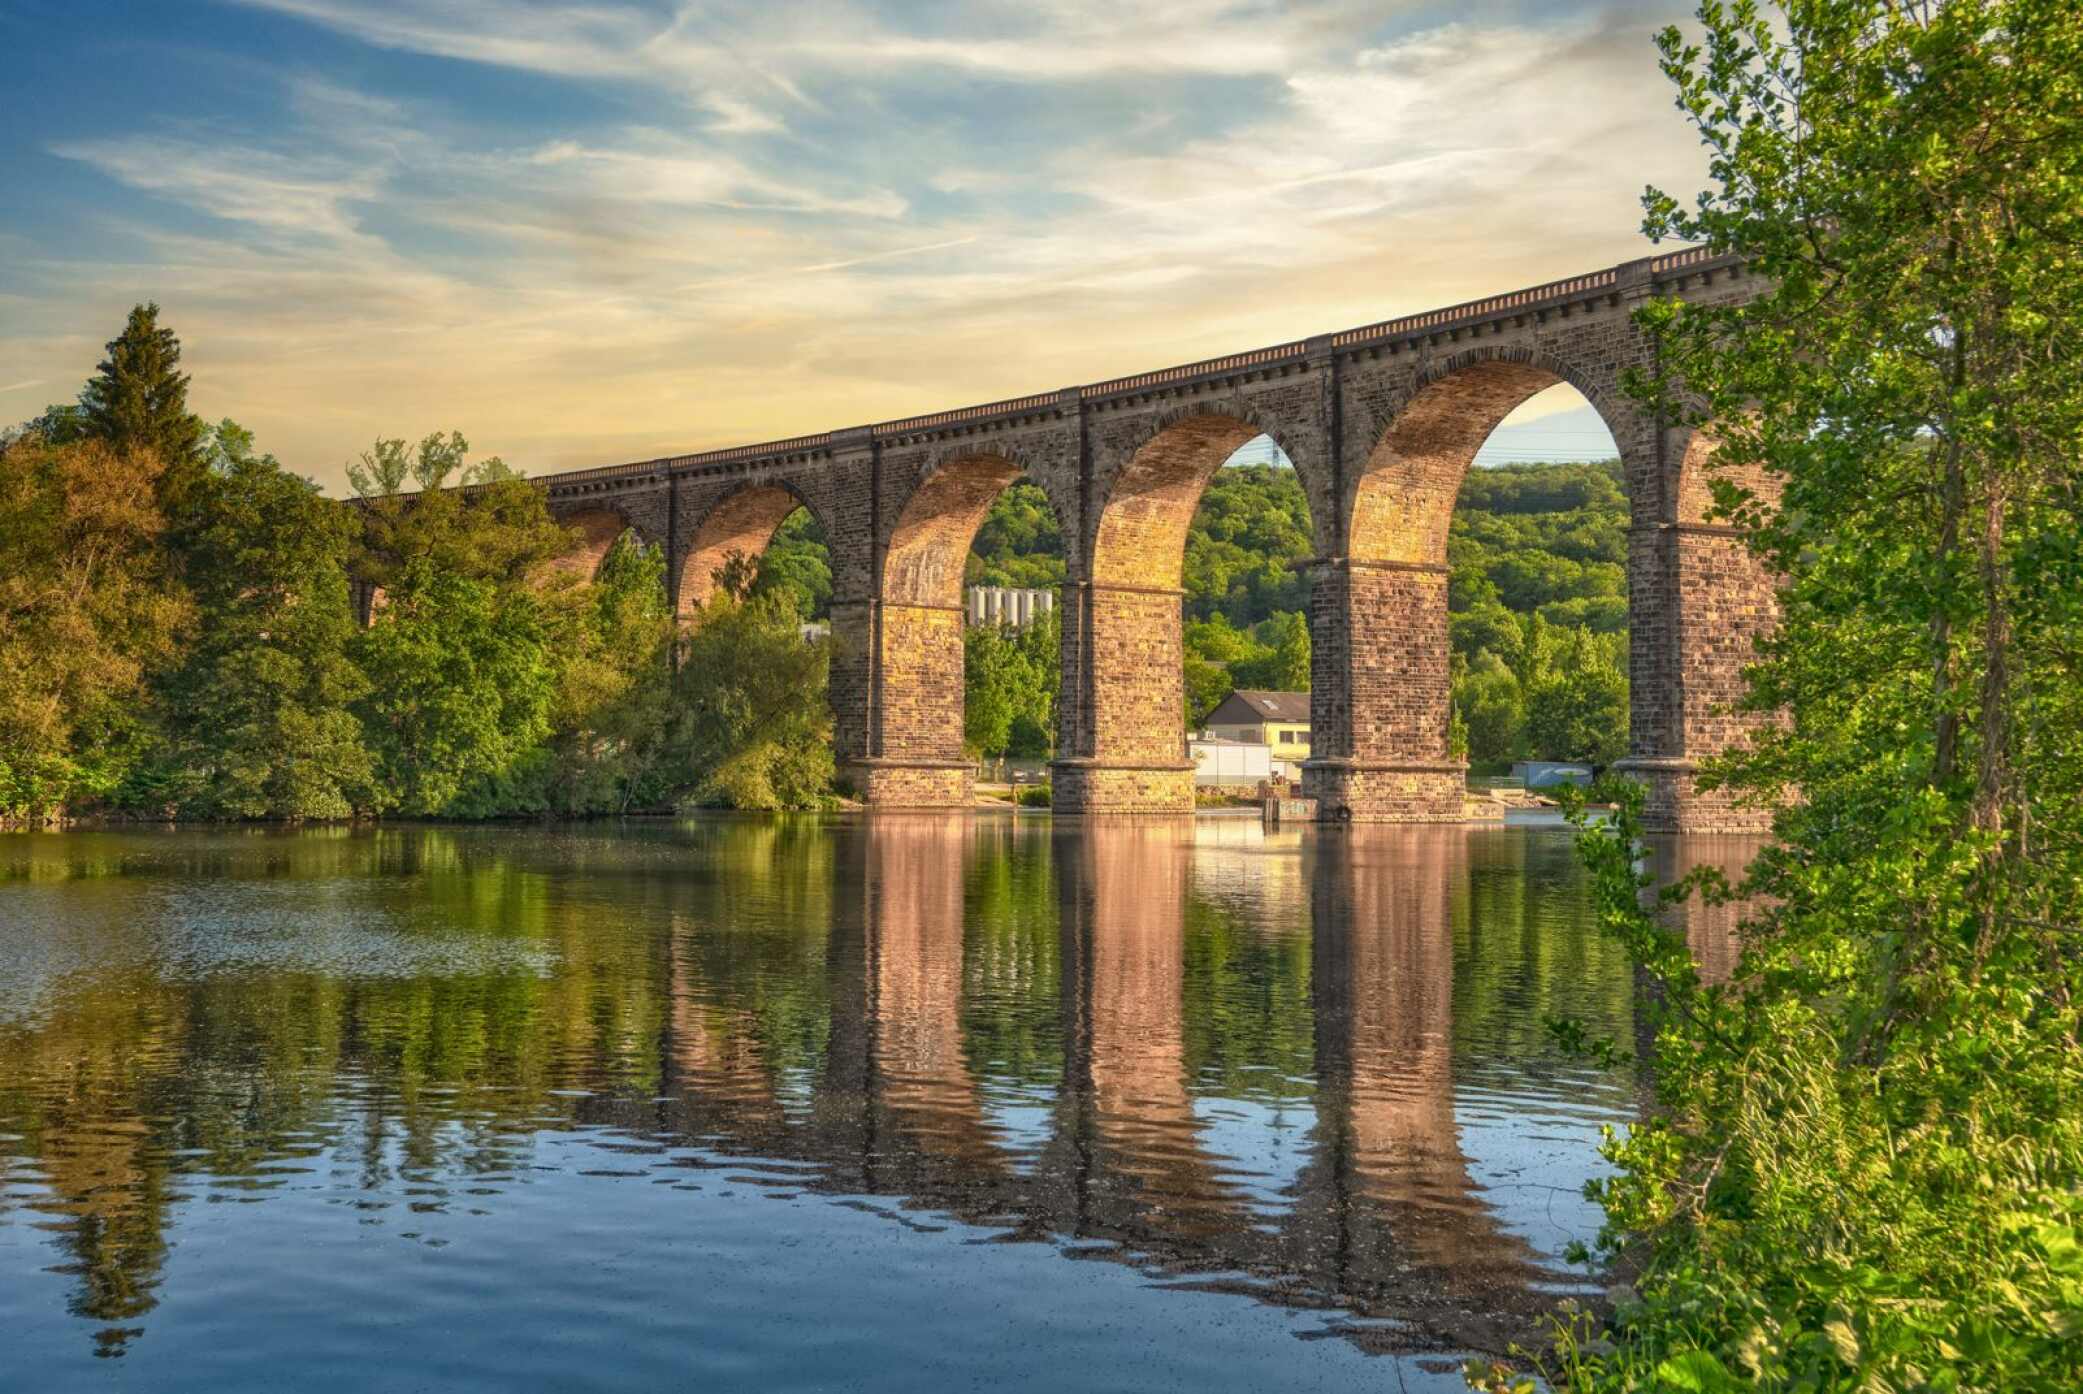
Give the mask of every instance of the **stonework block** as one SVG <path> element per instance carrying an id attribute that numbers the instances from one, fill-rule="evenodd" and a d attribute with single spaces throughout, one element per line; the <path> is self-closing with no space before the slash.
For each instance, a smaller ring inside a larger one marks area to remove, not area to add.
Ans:
<path id="1" fill-rule="evenodd" d="M 973 768 L 966 762 L 954 765 L 872 760 L 851 761 L 841 767 L 841 777 L 854 797 L 874 808 L 965 810 L 973 805 Z"/>
<path id="2" fill-rule="evenodd" d="M 1178 768 L 1119 767 L 1076 760 L 1061 760 L 1051 763 L 1053 809 L 1060 814 L 1190 814 L 1194 809 L 1193 766 L 1183 763 Z"/>
<path id="3" fill-rule="evenodd" d="M 875 754 L 896 759 L 938 758 L 953 761 L 963 757 L 964 661 L 962 613 L 958 610 L 885 604 L 879 607 L 880 649 L 880 688 L 876 705 L 881 738 Z"/>
<path id="4" fill-rule="evenodd" d="M 1627 775 L 1645 784 L 1642 820 L 1646 831 L 1657 833 L 1712 833 L 1757 834 L 1771 831 L 1774 811 L 1737 802 L 1725 789 L 1704 790 L 1698 787 L 1697 766 L 1684 759 L 1630 758 L 1615 765 L 1614 772 Z"/>
<path id="5" fill-rule="evenodd" d="M 1310 762 L 1302 767 L 1303 798 L 1315 801 L 1319 821 L 1375 823 L 1460 822 L 1464 816 L 1466 766 L 1459 762 L 1441 762 L 1435 765 L 1373 766 L 1340 761 Z"/>
<path id="6" fill-rule="evenodd" d="M 1090 704 L 1091 754 L 1105 762 L 1164 763 L 1183 761 L 1185 750 L 1181 595 L 1177 592 L 1094 587 L 1089 596 L 1090 617 L 1089 686 L 1079 695 Z"/>

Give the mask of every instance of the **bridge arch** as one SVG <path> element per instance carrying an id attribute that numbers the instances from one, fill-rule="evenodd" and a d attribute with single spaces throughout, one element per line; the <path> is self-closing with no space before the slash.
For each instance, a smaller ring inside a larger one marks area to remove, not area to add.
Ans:
<path id="1" fill-rule="evenodd" d="M 619 509 L 597 505 L 561 515 L 558 520 L 576 539 L 573 549 L 544 565 L 549 575 L 567 576 L 582 582 L 592 582 L 609 552 L 624 533 L 634 530 L 634 525 Z"/>
<path id="2" fill-rule="evenodd" d="M 1239 447 L 1262 434 L 1280 438 L 1247 402 L 1233 401 L 1179 409 L 1155 417 L 1146 439 L 1120 463 L 1099 503 L 1087 575 L 1093 585 L 1177 588 L 1182 584 L 1185 540 L 1201 496 L 1217 472 Z"/>
<path id="3" fill-rule="evenodd" d="M 890 806 L 963 807 L 970 802 L 972 765 L 965 749 L 966 686 L 965 573 L 973 541 L 996 500 L 1018 479 L 1034 477 L 1015 449 L 969 447 L 940 452 L 922 466 L 882 544 L 876 603 L 853 619 L 863 626 L 875 693 L 864 755 L 852 761 L 847 775 L 857 791 L 870 802 Z M 1055 501 L 1043 485 L 1060 530 L 1067 532 Z"/>
<path id="4" fill-rule="evenodd" d="M 1623 463 L 1632 517 L 1639 523 L 1656 498 L 1654 424 L 1619 391 L 1616 379 L 1536 345 L 1481 346 L 1422 363 L 1376 418 L 1345 481 L 1340 514 L 1312 571 L 1312 755 L 1304 770 L 1304 793 L 1334 817 L 1387 821 L 1453 821 L 1462 818 L 1467 767 L 1451 748 L 1452 661 L 1450 644 L 1448 539 L 1457 499 L 1478 453 L 1513 412 L 1542 391 L 1565 384 L 1587 401 L 1610 433 Z"/>
<path id="5" fill-rule="evenodd" d="M 1286 452 L 1293 435 L 1288 424 L 1248 399 L 1227 397 L 1173 408 L 1150 418 L 1140 439 L 1130 441 L 1097 497 L 1089 544 L 1074 563 L 1064 614 L 1064 698 L 1054 783 L 1057 809 L 1080 812 L 1191 812 L 1194 806 L 1193 766 L 1185 750 L 1184 558 L 1188 533 L 1208 483 L 1241 446 L 1265 434 Z"/>
<path id="6" fill-rule="evenodd" d="M 1511 413 L 1541 392 L 1563 384 L 1574 389 L 1589 403 L 1612 434 L 1627 471 L 1630 500 L 1649 491 L 1638 410 L 1612 386 L 1560 359 L 1529 349 L 1485 347 L 1453 355 L 1422 372 L 1386 415 L 1364 460 L 1352 471 L 1342 501 L 1344 554 L 1360 562 L 1411 565 L 1444 564 L 1448 532 L 1459 489 L 1478 452 Z"/>
<path id="7" fill-rule="evenodd" d="M 714 593 L 717 574 L 736 557 L 756 562 L 780 527 L 799 507 L 807 510 L 822 527 L 825 521 L 809 498 L 786 480 L 745 482 L 712 501 L 695 522 L 672 574 L 675 609 L 683 619 L 703 607 Z"/>
<path id="8" fill-rule="evenodd" d="M 964 566 L 972 542 L 994 502 L 1005 489 L 1028 471 L 1010 451 L 970 449 L 941 456 L 928 465 L 900 511 L 885 545 L 881 590 L 886 604 L 961 608 Z"/>

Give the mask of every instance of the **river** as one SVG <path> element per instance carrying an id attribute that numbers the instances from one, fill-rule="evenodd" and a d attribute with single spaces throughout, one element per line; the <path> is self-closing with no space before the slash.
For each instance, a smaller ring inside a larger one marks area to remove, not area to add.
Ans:
<path id="1" fill-rule="evenodd" d="M 94 831 L 0 837 L 0 1387 L 9 1390 L 1460 1389 L 1459 1360 L 1521 1337 L 1553 1301 L 1598 1290 L 1564 1250 L 1595 1233 L 1599 1130 L 1636 1114 L 1639 1081 L 1564 1057 L 1543 1018 L 1569 1013 L 1626 1042 L 1636 1033 L 1627 963 L 1594 927 L 1567 830 L 1552 825 L 1264 830 L 1252 819 L 1126 821 L 890 816 L 706 820 L 551 828 Z M 1721 840 L 1662 848 L 1669 862 L 1739 865 L 1747 845 Z M 1726 961 L 1726 923 L 1692 926 L 1708 958 Z"/>

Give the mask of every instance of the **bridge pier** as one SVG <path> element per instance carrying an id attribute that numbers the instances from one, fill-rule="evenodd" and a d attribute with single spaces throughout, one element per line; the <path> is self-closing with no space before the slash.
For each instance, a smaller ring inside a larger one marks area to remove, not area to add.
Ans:
<path id="1" fill-rule="evenodd" d="M 873 807 L 897 809 L 967 809 L 973 801 L 973 767 L 963 748 L 964 658 L 961 611 L 957 607 L 875 600 L 832 604 L 832 664 L 830 687 L 833 699 L 835 761 L 839 777 L 857 799 Z"/>
<path id="2" fill-rule="evenodd" d="M 1063 681 L 1059 696 L 1059 757 L 1051 763 L 1053 810 L 1067 814 L 1190 814 L 1194 807 L 1194 765 L 1185 754 L 1182 618 L 1183 589 L 1173 587 L 1073 582 L 1063 589 Z"/>
<path id="3" fill-rule="evenodd" d="M 1466 764 L 1450 755 L 1448 731 L 1450 684 L 1446 565 L 1442 564 L 1366 561 L 1339 556 L 1310 564 L 1312 758 L 1303 765 L 1302 797 L 1315 800 L 1319 818 L 1344 822 L 1438 822 L 1462 819 Z"/>
<path id="4" fill-rule="evenodd" d="M 1753 659 L 1756 640 L 1776 622 L 1775 581 L 1735 528 L 1699 522 L 1661 522 L 1634 528 L 1630 534 L 1631 753 L 1612 768 L 1645 784 L 1644 825 L 1651 832 L 1756 834 L 1770 831 L 1773 809 L 1740 804 L 1724 790 L 1699 788 L 1702 760 L 1748 744 L 1773 718 L 1739 709 L 1745 693 L 1744 669 Z"/>

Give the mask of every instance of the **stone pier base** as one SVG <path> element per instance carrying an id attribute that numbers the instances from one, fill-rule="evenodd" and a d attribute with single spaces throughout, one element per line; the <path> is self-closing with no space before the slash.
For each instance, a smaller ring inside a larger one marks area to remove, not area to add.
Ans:
<path id="1" fill-rule="evenodd" d="M 866 758 L 847 762 L 840 771 L 858 799 L 873 808 L 906 809 L 968 809 L 973 803 L 973 767 L 966 762 Z"/>
<path id="2" fill-rule="evenodd" d="M 1772 828 L 1773 810 L 1739 804 L 1725 789 L 1703 790 L 1697 787 L 1698 764 L 1683 757 L 1629 757 L 1616 762 L 1611 771 L 1633 778 L 1646 786 L 1643 813 L 1644 830 L 1652 833 L 1721 834 L 1767 834 Z"/>
<path id="3" fill-rule="evenodd" d="M 1106 764 L 1092 759 L 1065 759 L 1051 762 L 1052 809 L 1059 814 L 1190 814 L 1194 809 L 1194 765 L 1190 762 L 1137 765 Z"/>
<path id="4" fill-rule="evenodd" d="M 1315 800 L 1319 821 L 1378 823 L 1457 822 L 1463 820 L 1467 766 L 1461 761 L 1366 762 L 1338 759 L 1305 762 L 1302 768 L 1302 797 Z"/>

